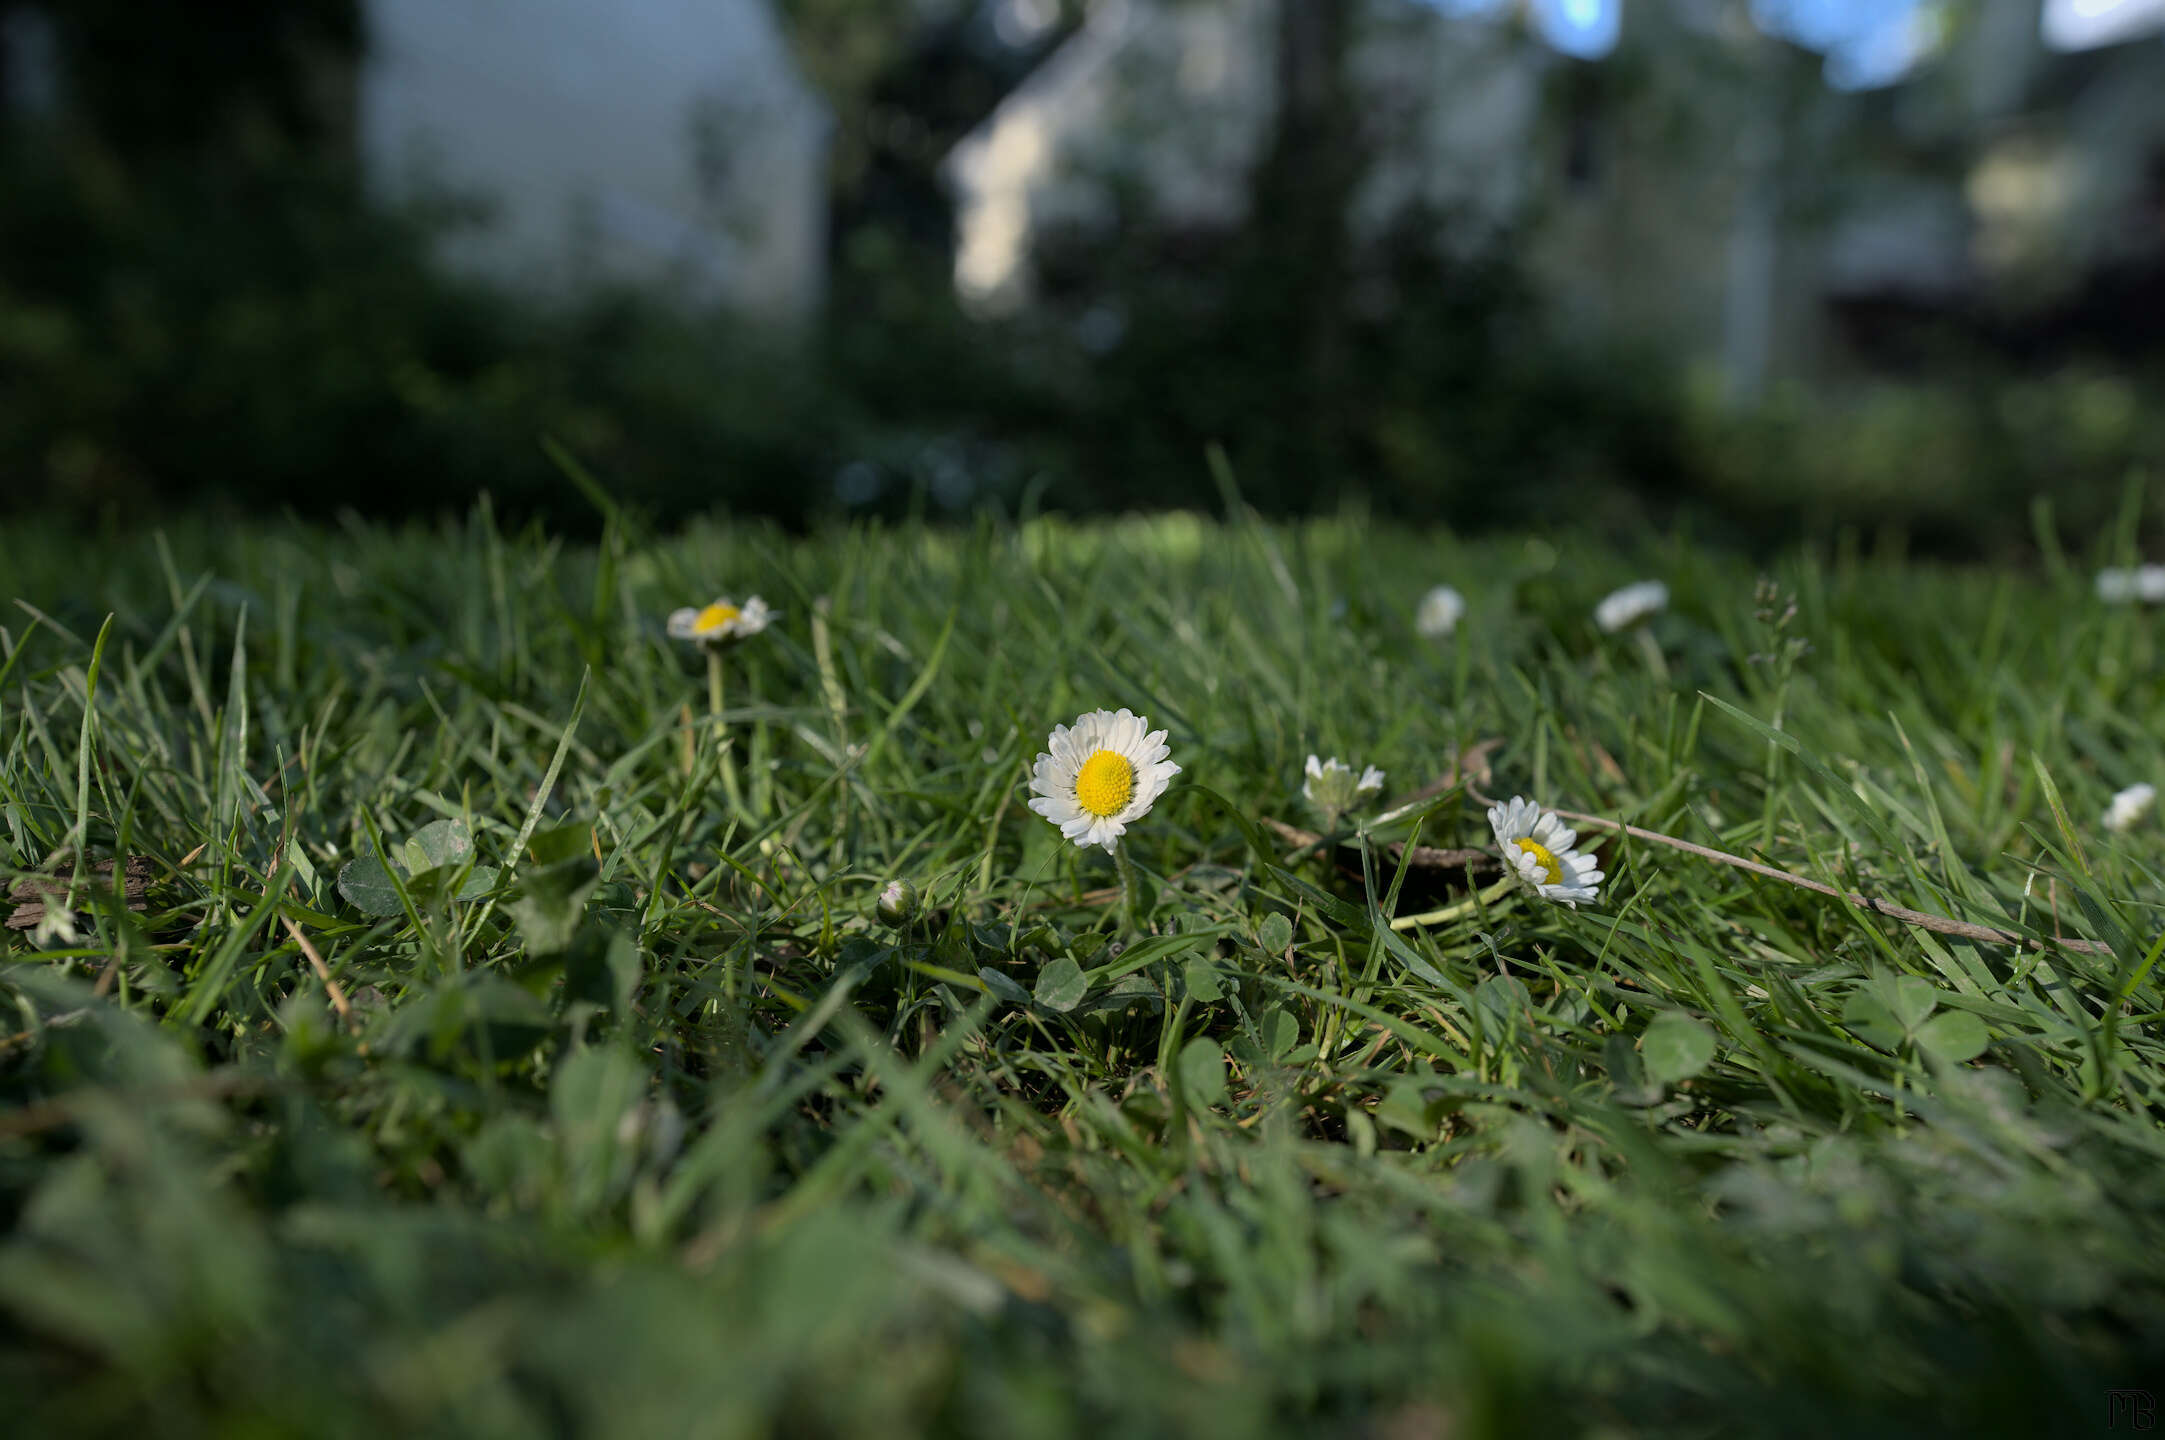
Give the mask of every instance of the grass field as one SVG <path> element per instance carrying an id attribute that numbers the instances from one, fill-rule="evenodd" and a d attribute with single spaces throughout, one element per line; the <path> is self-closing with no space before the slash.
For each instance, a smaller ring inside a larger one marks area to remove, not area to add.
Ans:
<path id="1" fill-rule="evenodd" d="M 444 530 L 257 528 L 105 543 L 18 530 L 1 561 L 0 749 L 0 864 L 75 886 L 37 928 L 0 932 L 0 1398 L 11 1434 L 177 1436 L 1319 1435 L 1378 1436 L 2088 1434 L 2134 1423 L 2139 1386 L 2165 1397 L 2165 1090 L 2159 818 L 2105 830 L 2112 792 L 2165 774 L 2165 656 L 2154 615 L 2093 597 L 2103 537 L 2026 575 L 1930 570 L 1846 552 L 1758 567 L 1678 541 L 1622 555 L 1589 538 L 1462 542 L 1330 521 L 1290 529 L 1189 519 L 782 535 L 708 524 L 656 541 L 617 520 L 597 548 L 499 532 L 485 514 Z M 1492 868 L 1400 863 L 1390 842 L 1494 850 L 1478 790 L 1608 817 L 2017 938 L 1941 934 L 1647 841 L 1581 830 L 1609 877 L 1577 910 L 1490 885 Z M 1122 842 L 1137 883 L 1027 809 L 1029 768 L 1052 726 L 1099 706 L 1147 714 L 1182 771 Z M 755 590 L 782 618 L 721 657 L 719 708 L 700 654 L 663 631 L 671 609 Z M 1310 751 L 1387 771 L 1383 799 L 1319 846 L 1298 789 Z M 1674 599 L 1646 628 L 1605 636 L 1588 617 L 1612 586 L 1652 574 Z M 1454 638 L 1416 636 L 1415 602 L 1441 580 L 1469 600 Z M 907 930 L 881 923 L 874 900 L 897 877 L 925 901 Z"/>

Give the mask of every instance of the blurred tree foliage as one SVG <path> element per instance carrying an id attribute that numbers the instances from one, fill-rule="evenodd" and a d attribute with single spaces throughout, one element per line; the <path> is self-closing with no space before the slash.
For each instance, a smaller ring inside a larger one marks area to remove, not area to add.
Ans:
<path id="1" fill-rule="evenodd" d="M 2134 456 L 2161 453 L 2161 422 L 2107 374 L 1878 389 L 1860 405 L 1832 407 L 1784 391 L 1743 416 L 1698 401 L 1658 359 L 1557 340 L 1523 264 L 1524 235 L 1439 247 L 1455 217 L 1411 211 L 1356 251 L 1344 217 L 1367 160 L 1364 121 L 1345 75 L 1349 10 L 1334 0 L 1287 0 L 1277 25 L 1280 107 L 1252 183 L 1251 222 L 1219 233 L 1181 231 L 1129 205 L 1116 232 L 1043 237 L 1040 305 L 1003 321 L 966 317 L 952 295 L 952 215 L 939 164 L 1081 18 L 1072 2 L 1031 46 L 995 41 L 982 5 L 778 0 L 804 65 L 834 110 L 830 305 L 811 335 L 781 341 L 631 293 L 542 308 L 429 264 L 433 238 L 485 215 L 471 204 L 393 215 L 370 203 L 353 156 L 354 77 L 363 39 L 356 0 L 237 0 L 220 7 L 137 7 L 116 0 L 41 0 L 65 79 L 53 114 L 0 105 L 0 368 L 0 503 L 132 518 L 180 502 L 428 515 L 488 490 L 507 513 L 574 525 L 591 516 L 536 444 L 554 434 L 625 499 L 666 514 L 720 504 L 801 524 L 824 514 L 1045 504 L 1077 509 L 1217 502 L 1205 449 L 1223 443 L 1249 500 L 1276 512 L 1325 509 L 1356 498 L 1412 520 L 1527 525 L 1565 513 L 1595 525 L 1659 524 L 1696 509 L 1743 541 L 1776 541 L 1838 523 L 1910 526 L 1966 550 L 2025 544 L 2028 494 L 2057 486 L 2102 513 Z"/>
<path id="2" fill-rule="evenodd" d="M 1246 223 L 1211 232 L 1165 224 L 1123 174 L 1102 177 L 1124 195 L 1119 227 L 1039 234 L 1037 305 L 1007 319 L 964 318 L 952 300 L 952 217 L 937 175 L 942 159 L 1066 32 L 1058 26 L 1025 55 L 991 42 L 978 6 L 889 7 L 875 26 L 851 0 L 784 0 L 806 63 L 837 111 L 834 301 L 821 338 L 828 371 L 851 396 L 858 508 L 900 510 L 915 495 L 1038 500 L 1071 510 L 1218 503 L 1204 453 L 1223 444 L 1248 500 L 1276 513 L 1302 513 L 1364 498 L 1390 513 L 1469 524 L 1525 522 L 1528 490 L 1615 524 L 1667 516 L 1691 489 L 1676 398 L 1652 370 L 1546 344 L 1511 234 L 1455 258 L 1435 243 L 1456 217 L 1408 210 L 1380 245 L 1357 254 L 1346 219 L 1368 162 L 1369 133 L 1346 72 L 1354 12 L 1336 0 L 1290 0 L 1277 14 L 1278 111 L 1255 175 Z"/>
<path id="3" fill-rule="evenodd" d="M 430 239 L 481 214 L 456 203 L 419 214 L 386 214 L 366 196 L 352 151 L 353 79 L 361 36 L 354 0 L 247 0 L 227 8 L 130 6 L 115 0 L 69 0 L 45 8 L 64 80 L 57 114 L 5 110 L 0 159 L 9 222 L 0 229 L 0 361 L 16 380 L 0 390 L 0 459 L 11 478 L 0 504 L 52 505 L 85 515 L 138 515 L 146 504 L 204 501 L 320 512 L 344 505 L 391 516 L 461 506 L 485 488 L 514 512 L 578 517 L 584 508 L 539 451 L 537 437 L 552 433 L 653 503 L 706 503 L 720 488 L 788 514 L 820 432 L 796 369 L 772 364 L 759 347 L 640 295 L 605 295 L 571 311 L 539 309 L 429 264 Z"/>

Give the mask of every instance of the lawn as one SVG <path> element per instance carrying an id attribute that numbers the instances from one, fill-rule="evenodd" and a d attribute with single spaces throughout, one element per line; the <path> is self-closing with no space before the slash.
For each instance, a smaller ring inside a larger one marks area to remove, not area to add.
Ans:
<path id="1" fill-rule="evenodd" d="M 1761 565 L 1679 541 L 1416 536 L 1348 516 L 1291 527 L 1193 517 L 782 533 L 702 521 L 670 539 L 613 516 L 598 546 L 500 529 L 486 511 L 439 529 L 244 527 L 103 540 L 17 526 L 1 559 L 0 705 L 0 869 L 22 894 L 0 964 L 0 1400 L 15 1435 L 251 1436 L 1304 1435 L 1443 1437 L 2109 1433 L 2165 1391 L 2165 1141 L 2160 817 L 2104 826 L 2116 790 L 2165 777 L 2165 674 L 2155 615 L 2097 598 L 2090 574 L 2129 540 L 2046 541 L 2031 572 L 1932 569 L 1849 546 Z M 1076 847 L 1029 807 L 1031 767 L 1052 728 L 1100 707 L 1146 715 L 1181 770 L 1111 854 Z M 1933 929 L 1642 837 L 1578 825 L 1607 878 L 1574 909 L 1500 879 L 1485 801 L 1519 794 L 1968 925 Z M 667 632 L 671 611 L 756 591 L 779 617 L 713 657 Z M 1387 773 L 1334 829 L 1300 793 L 1311 752 Z M 1668 608 L 1613 635 L 1591 619 L 1604 593 L 1646 576 L 1667 582 Z M 1467 601 L 1450 637 L 1416 632 L 1419 600 L 1446 581 Z"/>

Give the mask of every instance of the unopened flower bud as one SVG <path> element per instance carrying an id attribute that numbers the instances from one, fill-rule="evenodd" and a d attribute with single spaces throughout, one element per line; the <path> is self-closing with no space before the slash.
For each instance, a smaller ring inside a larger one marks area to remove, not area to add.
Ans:
<path id="1" fill-rule="evenodd" d="M 879 893 L 876 904 L 876 914 L 882 923 L 898 929 L 905 927 L 918 915 L 920 906 L 919 894 L 916 888 L 906 880 L 896 879 L 888 882 Z"/>

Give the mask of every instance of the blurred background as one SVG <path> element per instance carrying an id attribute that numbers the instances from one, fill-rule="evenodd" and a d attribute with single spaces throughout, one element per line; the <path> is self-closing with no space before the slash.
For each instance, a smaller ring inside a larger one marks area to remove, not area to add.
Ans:
<path id="1" fill-rule="evenodd" d="M 620 498 L 662 519 L 717 508 L 807 525 L 838 516 L 1219 505 L 1208 449 L 1220 445 L 1248 501 L 1279 515 L 1363 505 L 1382 516 L 1462 527 L 1669 526 L 1753 546 L 1843 531 L 1945 555 L 2014 556 L 2031 544 L 2040 496 L 2066 531 L 2103 525 L 2165 440 L 2165 0 L 219 0 L 0 0 L 0 508 L 123 526 L 189 510 L 427 517 L 489 493 L 500 514 L 579 528 L 595 514 L 539 444 L 552 436 Z"/>

